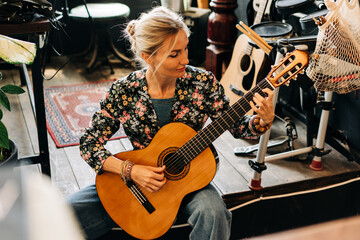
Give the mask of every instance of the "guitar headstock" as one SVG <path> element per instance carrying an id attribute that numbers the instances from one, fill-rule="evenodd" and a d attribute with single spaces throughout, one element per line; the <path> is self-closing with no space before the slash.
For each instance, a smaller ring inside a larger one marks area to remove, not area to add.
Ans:
<path id="1" fill-rule="evenodd" d="M 275 67 L 274 65 L 266 78 L 273 86 L 275 88 L 276 88 L 284 84 L 288 85 L 290 80 L 296 77 L 299 72 L 303 71 L 308 64 L 309 60 L 308 52 L 299 50 L 294 50 L 292 53 L 287 53 L 285 57 L 279 61 L 279 62 Z"/>

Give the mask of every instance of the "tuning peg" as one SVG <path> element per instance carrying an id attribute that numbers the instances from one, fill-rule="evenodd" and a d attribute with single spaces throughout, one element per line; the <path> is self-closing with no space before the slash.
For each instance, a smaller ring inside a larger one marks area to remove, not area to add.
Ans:
<path id="1" fill-rule="evenodd" d="M 290 85 L 290 81 L 286 81 L 288 82 L 285 82 L 285 85 L 288 87 Z"/>
<path id="2" fill-rule="evenodd" d="M 299 74 L 305 74 L 305 68 L 301 70 L 300 69 Z"/>

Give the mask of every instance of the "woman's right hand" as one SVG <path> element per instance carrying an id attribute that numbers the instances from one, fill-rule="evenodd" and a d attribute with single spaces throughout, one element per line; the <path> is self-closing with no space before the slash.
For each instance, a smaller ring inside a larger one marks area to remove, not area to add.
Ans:
<path id="1" fill-rule="evenodd" d="M 160 167 L 156 167 L 141 165 L 136 165 L 136 164 L 132 167 L 130 175 L 132 180 L 137 184 L 143 188 L 150 192 L 154 192 L 159 191 L 166 182 L 166 178 L 164 174 L 165 166 Z"/>

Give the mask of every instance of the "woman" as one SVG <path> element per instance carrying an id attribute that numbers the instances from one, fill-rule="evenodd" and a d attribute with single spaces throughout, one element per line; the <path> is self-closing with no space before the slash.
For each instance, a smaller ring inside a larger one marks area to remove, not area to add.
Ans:
<path id="1" fill-rule="evenodd" d="M 141 15 L 138 20 L 134 20 L 129 23 L 126 32 L 135 55 L 145 65 L 144 69 L 132 73 L 114 83 L 101 103 L 101 111 L 94 114 L 91 127 L 87 129 L 80 141 L 80 148 L 82 156 L 89 165 L 98 173 L 109 171 L 121 175 L 124 180 L 132 180 L 143 189 L 150 192 L 159 191 L 166 183 L 164 172 L 166 166 L 158 167 L 137 165 L 123 159 L 118 159 L 105 149 L 104 145 L 111 136 L 118 130 L 121 123 L 135 150 L 147 147 L 159 129 L 164 125 L 170 122 L 183 122 L 197 131 L 202 128 L 208 117 L 214 119 L 221 115 L 229 106 L 228 98 L 224 95 L 224 89 L 211 73 L 188 65 L 188 42 L 189 30 L 179 15 L 163 7 L 157 7 L 149 12 Z M 190 239 L 229 239 L 231 227 L 231 214 L 213 186 L 210 184 L 204 188 L 186 196 L 179 211 L 178 219 L 185 219 L 192 228 Z M 105 233 L 116 225 L 107 214 L 99 200 L 95 186 L 90 186 L 69 197 L 69 199 L 88 238 L 93 239 Z M 245 116 L 231 129 L 239 137 L 247 137 L 261 134 L 267 130 L 273 121 L 274 113 L 272 98 L 273 94 L 268 88 L 263 91 L 268 95 L 267 100 L 257 93 L 250 105 L 258 116 Z"/>

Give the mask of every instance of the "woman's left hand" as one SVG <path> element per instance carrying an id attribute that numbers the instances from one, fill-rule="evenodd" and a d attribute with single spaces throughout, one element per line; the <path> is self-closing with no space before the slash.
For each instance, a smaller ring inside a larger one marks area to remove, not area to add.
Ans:
<path id="1" fill-rule="evenodd" d="M 263 126 L 270 124 L 273 122 L 275 115 L 273 103 L 273 92 L 268 88 L 267 88 L 262 91 L 268 95 L 266 98 L 262 97 L 259 93 L 255 93 L 253 99 L 253 101 L 250 101 L 250 105 L 253 111 L 257 113 L 261 120 L 260 121 L 260 125 Z"/>

